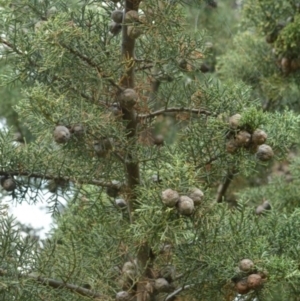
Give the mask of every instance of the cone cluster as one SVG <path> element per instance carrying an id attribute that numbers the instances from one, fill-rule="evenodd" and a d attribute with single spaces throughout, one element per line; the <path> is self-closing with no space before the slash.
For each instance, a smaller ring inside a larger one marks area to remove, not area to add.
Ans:
<path id="1" fill-rule="evenodd" d="M 116 9 L 118 10 L 114 10 L 111 14 L 111 17 L 112 21 L 109 27 L 110 33 L 115 36 L 121 32 L 123 24 L 127 26 L 127 34 L 129 38 L 133 39 L 137 39 L 143 32 L 140 26 L 138 26 L 141 22 L 142 21 L 139 16 L 138 12 L 134 10 L 127 11 L 125 14 L 123 10 Z"/>
<path id="2" fill-rule="evenodd" d="M 165 190 L 164 190 L 161 195 L 162 202 L 168 207 L 176 207 L 179 214 L 187 216 L 191 215 L 194 211 L 195 207 L 201 204 L 204 197 L 204 196 L 203 192 L 199 189 L 197 188 L 191 189 L 188 195 L 181 195 L 176 191 L 169 188 Z"/>
<path id="3" fill-rule="evenodd" d="M 300 56 L 290 49 L 286 47 L 285 53 L 283 54 L 278 55 L 276 52 L 276 48 L 273 48 L 272 51 L 274 53 L 276 61 L 277 66 L 279 67 L 284 74 L 287 74 L 298 71 L 300 68 Z M 271 32 L 267 34 L 265 39 L 267 43 L 272 44 L 276 42 L 281 35 L 281 32 L 283 29 L 294 21 L 294 17 L 290 17 L 285 21 L 287 22 L 278 22 Z"/>
<path id="4" fill-rule="evenodd" d="M 229 123 L 231 130 L 228 136 L 229 138 L 226 144 L 226 151 L 231 154 L 237 153 L 238 149 L 242 148 L 246 149 L 252 153 L 255 153 L 256 157 L 261 161 L 267 161 L 271 159 L 274 155 L 274 153 L 271 147 L 265 143 L 267 139 L 267 133 L 260 129 L 256 129 L 253 131 L 246 130 L 240 127 L 240 123 L 241 115 L 239 114 L 235 114 L 229 118 Z"/>
<path id="5" fill-rule="evenodd" d="M 154 272 L 153 278 L 147 280 L 144 285 L 145 293 L 145 299 L 148 300 L 151 294 L 157 294 L 170 292 L 174 290 L 174 286 L 172 283 L 176 277 L 176 267 L 170 264 L 168 264 L 159 271 Z M 121 270 L 118 267 L 116 272 L 119 277 L 119 283 L 123 290 L 116 294 L 116 301 L 125 301 L 130 300 L 135 293 L 135 284 L 139 275 L 138 271 L 138 267 L 137 260 L 125 262 Z"/>
<path id="6" fill-rule="evenodd" d="M 53 138 L 56 143 L 60 144 L 64 144 L 68 142 L 71 138 L 73 134 L 75 136 L 78 138 L 84 135 L 85 134 L 85 130 L 83 126 L 80 124 L 74 124 L 73 126 L 69 128 L 65 126 L 61 125 L 56 126 L 54 129 L 53 134 Z"/>
<path id="7" fill-rule="evenodd" d="M 0 178 L 1 182 L 0 180 L 2 188 L 7 191 L 10 192 L 14 190 L 15 188 L 16 190 L 16 183 L 12 176 L 10 177 L 5 176 Z"/>
<path id="8" fill-rule="evenodd" d="M 266 281 L 267 275 L 265 271 L 258 271 L 255 267 L 253 261 L 250 259 L 242 259 L 239 263 L 238 268 L 238 272 L 236 276 L 231 279 L 234 283 L 234 288 L 237 293 L 242 294 L 246 294 L 252 290 L 257 290 L 261 289 L 265 281 Z"/>

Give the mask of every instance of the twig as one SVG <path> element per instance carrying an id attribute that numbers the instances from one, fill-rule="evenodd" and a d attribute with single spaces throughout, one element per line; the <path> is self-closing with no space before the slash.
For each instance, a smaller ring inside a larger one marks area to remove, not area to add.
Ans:
<path id="1" fill-rule="evenodd" d="M 228 188 L 230 184 L 234 177 L 235 171 L 236 170 L 229 171 L 225 179 L 224 183 L 220 184 L 220 185 L 217 192 L 216 201 L 217 203 L 221 203 L 223 200 L 224 195 L 225 195 Z"/>
<path id="2" fill-rule="evenodd" d="M 73 86 L 72 86 L 70 82 L 68 82 L 63 78 L 56 76 L 54 76 L 53 79 L 52 83 L 56 81 L 60 81 L 61 82 L 70 89 L 78 94 L 80 94 L 81 97 L 87 100 L 92 103 L 96 102 L 95 101 L 92 97 L 80 90 L 80 91 Z"/>
<path id="3" fill-rule="evenodd" d="M 42 284 L 43 285 L 51 287 L 55 289 L 61 289 L 65 288 L 73 292 L 75 292 L 81 295 L 94 298 L 102 298 L 105 296 L 101 294 L 86 288 L 76 285 L 64 282 L 49 278 L 45 278 L 31 274 L 25 274 L 19 273 L 18 276 L 20 278 L 29 278 L 34 280 Z M 8 273 L 7 272 L 6 270 L 0 269 L 0 276 L 4 276 Z"/>
<path id="4" fill-rule="evenodd" d="M 178 294 L 184 290 L 189 288 L 195 285 L 193 284 L 189 285 L 185 285 L 180 288 L 179 288 L 167 296 L 164 301 L 168 301 L 170 300 Z"/>
<path id="5" fill-rule="evenodd" d="M 213 157 L 206 162 L 196 166 L 195 169 L 198 169 L 204 167 L 209 164 L 221 158 L 221 155 Z"/>
<path id="6" fill-rule="evenodd" d="M 95 62 L 94 62 L 88 57 L 80 53 L 79 51 L 75 50 L 67 45 L 63 43 L 59 42 L 58 44 L 62 47 L 66 49 L 71 53 L 85 62 L 90 66 L 95 68 L 99 71 L 101 71 L 100 69 Z"/>
<path id="7" fill-rule="evenodd" d="M 139 119 L 153 118 L 157 116 L 162 115 L 166 113 L 181 112 L 187 112 L 200 115 L 200 114 L 209 116 L 213 116 L 216 114 L 214 114 L 209 111 L 202 109 L 194 109 L 186 108 L 182 107 L 182 108 L 173 107 L 171 108 L 161 109 L 157 111 L 151 113 L 145 114 L 140 114 L 136 117 Z"/>
<path id="8" fill-rule="evenodd" d="M 152 76 L 151 79 L 151 91 L 148 98 L 148 102 L 149 104 L 153 102 L 155 103 L 155 109 L 157 109 L 161 106 L 159 101 L 157 101 L 157 96 L 161 83 L 161 81 L 156 78 Z"/>
<path id="9" fill-rule="evenodd" d="M 134 58 L 134 59 L 136 62 L 140 62 L 153 63 L 153 60 L 145 59 Z"/>
<path id="10" fill-rule="evenodd" d="M 138 67 L 136 67 L 135 71 L 141 71 L 153 68 L 154 65 L 152 64 L 147 64 L 149 65 L 145 65 Z"/>
<path id="11" fill-rule="evenodd" d="M 102 78 L 107 80 L 110 84 L 117 88 L 120 91 L 122 91 L 121 87 L 119 86 L 107 75 L 102 74 L 101 68 L 89 58 L 85 56 L 79 52 L 75 50 L 63 43 L 59 43 L 60 46 L 66 49 L 71 53 L 77 57 L 79 57 L 82 61 L 86 62 L 89 66 L 96 68 L 96 69 L 98 73 Z M 7 46 L 20 55 L 24 55 L 25 53 L 19 50 L 12 44 L 6 40 L 1 37 L 0 38 L 0 43 L 1 43 Z M 81 95 L 81 96 L 87 99 L 89 99 L 88 95 L 82 94 Z M 29 57 L 29 61 L 35 65 L 30 58 Z"/>
<path id="12" fill-rule="evenodd" d="M 48 278 L 45 278 L 37 276 L 29 275 L 28 277 L 33 279 L 42 284 L 46 286 L 49 286 L 56 289 L 61 289 L 65 288 L 84 296 L 86 296 L 94 298 L 99 298 L 103 297 L 103 295 L 88 289 L 72 284 L 66 283 L 52 279 Z"/>
<path id="13" fill-rule="evenodd" d="M 24 55 L 24 53 L 20 50 L 17 49 L 14 45 L 10 43 L 6 40 L 1 37 L 0 38 L 0 42 L 10 48 L 18 54 L 20 55 Z"/>
<path id="14" fill-rule="evenodd" d="M 112 80 L 109 75 L 105 75 L 98 65 L 94 62 L 88 57 L 84 55 L 78 51 L 74 49 L 63 43 L 59 42 L 59 45 L 67 50 L 74 55 L 79 58 L 90 66 L 95 68 L 100 76 L 102 77 L 100 78 L 106 79 L 109 83 L 115 87 L 120 91 L 124 90 Z"/>
<path id="15" fill-rule="evenodd" d="M 60 179 L 64 181 L 69 182 L 68 181 L 80 184 L 86 184 L 104 187 L 119 188 L 120 188 L 120 184 L 115 184 L 109 181 L 95 180 L 84 181 L 84 180 L 70 178 L 68 177 L 60 177 L 49 175 L 45 175 L 37 173 L 26 171 L 0 171 L 0 176 L 26 176 L 29 178 L 35 178 L 45 180 L 51 180 Z"/>

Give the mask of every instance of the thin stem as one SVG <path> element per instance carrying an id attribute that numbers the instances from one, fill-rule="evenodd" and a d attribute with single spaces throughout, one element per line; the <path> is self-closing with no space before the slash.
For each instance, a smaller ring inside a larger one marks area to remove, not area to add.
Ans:
<path id="1" fill-rule="evenodd" d="M 116 87 L 118 91 L 122 91 L 122 90 L 119 85 L 118 85 L 107 75 L 103 73 L 99 66 L 88 57 L 73 49 L 67 45 L 63 43 L 59 43 L 60 46 L 66 49 L 71 53 L 77 57 L 79 58 L 90 66 L 96 68 L 96 69 L 98 73 L 101 78 L 106 79 L 112 86 Z M 5 45 L 11 49 L 16 53 L 20 55 L 25 55 L 25 53 L 18 49 L 17 48 L 17 47 L 1 37 L 0 38 L 0 43 L 4 44 Z M 37 65 L 32 61 L 29 57 L 29 61 L 34 65 Z"/>
<path id="2" fill-rule="evenodd" d="M 109 83 L 115 87 L 120 91 L 122 91 L 122 90 L 110 77 L 110 76 L 104 73 L 103 72 L 100 68 L 93 60 L 74 49 L 63 43 L 59 42 L 59 45 L 64 48 L 68 50 L 71 53 L 82 60 L 82 61 L 86 63 L 90 66 L 95 68 L 97 71 L 100 77 L 107 80 Z"/>
<path id="3" fill-rule="evenodd" d="M 0 38 L 0 43 L 4 44 L 5 45 L 11 49 L 15 52 L 20 55 L 24 55 L 24 53 L 20 50 L 19 50 L 12 44 L 6 40 L 1 37 Z"/>
<path id="4" fill-rule="evenodd" d="M 53 175 L 48 175 L 36 173 L 28 171 L 24 171 L 13 170 L 9 171 L 0 171 L 0 176 L 7 176 L 5 177 L 12 176 L 25 176 L 29 178 L 33 178 L 45 180 L 53 180 L 58 179 L 58 177 Z M 79 179 L 75 179 L 68 177 L 59 177 L 62 181 L 71 182 L 73 182 L 79 184 L 85 184 L 99 186 L 103 187 L 120 188 L 120 184 L 115 184 L 109 181 L 99 180 L 92 179 L 87 181 Z"/>
<path id="5" fill-rule="evenodd" d="M 136 117 L 139 119 L 142 119 L 153 118 L 157 116 L 162 115 L 166 113 L 183 112 L 188 112 L 194 114 L 200 115 L 215 116 L 215 114 L 214 114 L 209 111 L 202 109 L 197 109 L 183 108 L 185 107 L 180 108 L 174 107 L 170 107 L 172 108 L 161 109 L 151 113 L 145 114 L 140 114 Z"/>
<path id="6" fill-rule="evenodd" d="M 184 290 L 185 290 L 195 285 L 192 284 L 190 285 L 185 285 L 180 288 L 179 288 L 167 296 L 164 300 L 164 301 L 168 301 L 170 300 Z"/>
<path id="7" fill-rule="evenodd" d="M 234 177 L 235 171 L 236 170 L 233 170 L 227 173 L 224 183 L 220 184 L 220 186 L 219 186 L 216 198 L 216 202 L 219 203 L 221 203 L 222 202 L 225 195 Z"/>
<path id="8" fill-rule="evenodd" d="M 197 169 L 202 168 L 211 163 L 221 158 L 222 158 L 223 155 L 219 155 L 214 157 L 213 157 L 209 159 L 209 160 L 204 163 L 198 165 L 194 168 Z"/>
<path id="9" fill-rule="evenodd" d="M 153 68 L 154 65 L 152 64 L 145 64 L 147 65 L 143 65 L 141 66 L 136 68 L 136 71 L 141 71 Z"/>
<path id="10" fill-rule="evenodd" d="M 72 284 L 66 283 L 52 279 L 48 278 L 44 278 L 42 277 L 29 275 L 28 277 L 31 278 L 44 285 L 47 286 L 51 287 L 55 289 L 61 289 L 65 288 L 72 291 L 84 296 L 95 298 L 103 298 L 103 295 L 88 289 Z"/>

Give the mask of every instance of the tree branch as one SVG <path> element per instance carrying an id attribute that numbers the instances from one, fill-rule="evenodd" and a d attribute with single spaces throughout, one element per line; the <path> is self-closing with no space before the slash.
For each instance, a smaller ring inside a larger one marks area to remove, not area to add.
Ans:
<path id="1" fill-rule="evenodd" d="M 84 55 L 78 51 L 61 42 L 59 42 L 59 45 L 64 48 L 87 64 L 92 67 L 96 69 L 101 78 L 105 79 L 112 85 L 118 89 L 118 91 L 122 91 L 123 89 L 112 80 L 109 75 L 103 74 L 103 72 L 98 65 L 94 62 L 88 57 Z"/>
<path id="2" fill-rule="evenodd" d="M 130 38 L 127 33 L 127 26 L 125 25 L 122 29 L 122 35 L 121 54 L 125 64 L 125 72 L 120 80 L 120 84 L 124 89 L 129 88 L 134 88 L 135 84 L 134 64 L 135 54 L 134 52 L 135 48 L 135 39 Z M 128 212 L 131 223 L 135 221 L 132 220 L 132 215 L 136 199 L 136 193 L 135 189 L 140 183 L 140 174 L 138 158 L 134 158 L 133 154 L 129 152 L 127 157 L 129 162 L 126 162 L 127 183 L 129 192 L 128 201 Z M 121 106 L 123 115 L 122 116 L 123 119 L 127 124 L 126 128 L 127 132 L 127 140 L 130 145 L 135 145 L 137 142 L 137 123 L 136 112 L 134 107 L 130 109 Z M 149 258 L 149 248 L 147 242 L 138 250 L 137 258 L 140 266 L 144 273 L 147 271 L 147 262 L 146 258 Z M 140 0 L 125 0 L 125 14 L 130 10 L 138 11 Z M 142 280 L 137 283 L 137 288 L 136 295 L 137 301 L 145 301 L 144 291 L 145 292 L 144 282 Z"/>
<path id="3" fill-rule="evenodd" d="M 85 181 L 83 180 L 70 178 L 68 177 L 60 177 L 49 175 L 45 175 L 37 173 L 26 171 L 18 171 L 15 170 L 11 171 L 0 171 L 0 176 L 25 176 L 29 178 L 33 178 L 45 180 L 51 180 L 60 179 L 67 182 L 73 182 L 78 184 L 82 184 L 93 185 L 103 187 L 120 188 L 120 184 L 116 184 L 110 181 L 94 180 Z"/>
<path id="4" fill-rule="evenodd" d="M 110 76 L 104 73 L 103 72 L 97 64 L 95 63 L 88 57 L 75 50 L 63 43 L 59 43 L 60 46 L 66 49 L 71 53 L 78 57 L 90 66 L 96 68 L 97 71 L 101 78 L 105 79 L 113 86 L 119 91 L 122 91 L 121 87 L 114 82 L 110 77 Z M 6 40 L 1 37 L 0 38 L 0 43 L 4 44 L 15 52 L 20 55 L 24 55 L 25 53 L 20 50 L 19 50 L 12 44 Z M 33 62 L 30 60 L 29 58 L 30 62 Z"/>
<path id="5" fill-rule="evenodd" d="M 66 49 L 71 53 L 77 57 L 79 58 L 90 66 L 96 68 L 97 71 L 101 78 L 106 79 L 112 86 L 116 87 L 118 91 L 122 91 L 121 87 L 114 82 L 108 75 L 104 74 L 103 73 L 99 66 L 89 58 L 79 52 L 75 50 L 63 43 L 59 43 L 60 46 Z M 1 37 L 0 38 L 0 43 L 4 44 L 15 52 L 20 55 L 24 55 L 25 53 L 18 49 L 17 48 L 17 47 Z M 29 61 L 32 63 L 33 63 L 31 59 L 29 57 Z"/>
<path id="6" fill-rule="evenodd" d="M 197 169 L 202 168 L 209 164 L 210 164 L 215 161 L 225 156 L 223 154 L 219 154 L 219 155 L 212 157 L 207 161 L 204 163 L 198 165 L 194 168 Z"/>
<path id="7" fill-rule="evenodd" d="M 189 285 L 185 285 L 180 288 L 179 288 L 167 296 L 164 301 L 168 301 L 170 300 L 184 290 L 185 290 L 195 285 L 193 284 Z"/>
<path id="8" fill-rule="evenodd" d="M 216 116 L 216 114 L 214 114 L 209 111 L 202 109 L 192 109 L 181 107 L 183 108 L 172 107 L 171 108 L 161 109 L 157 111 L 151 113 L 145 114 L 140 114 L 136 117 L 139 119 L 142 119 L 153 118 L 160 115 L 164 115 L 165 113 L 184 112 L 188 112 L 193 114 L 211 116 Z"/>
<path id="9" fill-rule="evenodd" d="M 96 68 L 101 74 L 101 70 L 99 66 L 88 57 L 80 53 L 79 51 L 75 50 L 67 45 L 61 42 L 57 43 L 62 47 L 66 49 L 71 53 L 77 57 L 79 58 L 90 66 Z"/>
<path id="10" fill-rule="evenodd" d="M 37 276 L 29 275 L 28 277 L 33 279 L 42 284 L 43 285 L 51 287 L 55 289 L 61 289 L 65 288 L 72 291 L 84 296 L 95 298 L 99 298 L 104 297 L 103 295 L 88 289 L 72 284 L 66 283 L 52 279 L 49 278 L 45 278 Z"/>
<path id="11" fill-rule="evenodd" d="M 5 45 L 11 49 L 15 52 L 20 55 L 24 55 L 24 53 L 20 50 L 17 49 L 14 45 L 10 43 L 6 40 L 1 37 L 0 38 L 0 43 L 4 44 Z"/>
<path id="12" fill-rule="evenodd" d="M 64 282 L 49 278 L 39 277 L 41 276 L 36 276 L 32 274 L 25 275 L 21 273 L 19 275 L 18 273 L 18 278 L 29 278 L 34 280 L 42 284 L 42 285 L 51 287 L 55 289 L 61 289 L 65 288 L 73 292 L 75 292 L 83 296 L 85 296 L 95 298 L 102 298 L 106 296 L 86 288 L 76 285 Z M 0 276 L 6 276 L 7 274 L 7 270 L 0 269 Z"/>
<path id="13" fill-rule="evenodd" d="M 141 71 L 153 68 L 154 65 L 152 64 L 147 64 L 140 66 L 136 68 L 136 71 Z"/>
<path id="14" fill-rule="evenodd" d="M 235 171 L 236 170 L 233 170 L 227 173 L 224 183 L 220 184 L 220 185 L 217 192 L 216 201 L 217 203 L 221 203 L 223 200 L 224 195 L 225 195 L 228 188 L 229 188 L 230 184 L 234 177 Z"/>
<path id="15" fill-rule="evenodd" d="M 81 90 L 80 91 L 74 87 L 70 81 L 67 81 L 63 78 L 59 77 L 55 75 L 52 82 L 53 84 L 56 81 L 58 81 L 64 84 L 64 86 L 69 88 L 71 90 L 77 94 L 78 94 L 83 98 L 92 103 L 95 103 L 95 101 L 92 97 L 85 93 Z"/>
<path id="16" fill-rule="evenodd" d="M 135 45 L 135 39 L 130 38 L 127 33 L 127 26 L 123 26 L 122 31 L 122 45 L 121 49 L 122 53 L 122 57 L 126 64 L 126 69 L 125 73 L 120 80 L 121 87 L 128 88 L 134 88 L 134 64 L 132 64 L 135 57 L 134 51 Z M 139 165 L 135 159 L 128 153 L 128 163 L 126 163 L 127 179 L 129 189 L 131 194 L 130 199 L 133 199 L 129 203 L 129 207 L 133 206 L 134 198 L 135 200 L 134 191 L 135 187 L 139 184 L 140 180 Z M 130 144 L 135 144 L 137 139 L 136 130 L 137 132 L 137 126 L 136 113 L 134 108 L 130 109 L 122 108 L 123 120 L 127 122 L 127 139 Z M 138 8 L 140 1 L 125 0 L 125 13 L 131 10 L 138 10 Z M 130 212 L 132 209 L 130 207 Z"/>

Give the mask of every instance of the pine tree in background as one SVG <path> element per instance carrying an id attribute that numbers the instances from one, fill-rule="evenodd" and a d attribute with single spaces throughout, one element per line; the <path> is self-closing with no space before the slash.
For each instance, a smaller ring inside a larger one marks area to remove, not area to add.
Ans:
<path id="1" fill-rule="evenodd" d="M 206 47 L 205 58 L 200 68 L 203 73 L 215 71 L 215 66 L 217 57 L 224 53 L 231 43 L 231 40 L 237 29 L 237 25 L 239 13 L 238 6 L 235 1 L 228 0 L 217 2 L 213 1 L 209 2 L 203 2 L 199 7 L 199 3 L 196 7 L 192 5 L 188 6 L 187 11 L 189 16 L 188 21 L 190 25 L 190 30 L 197 32 L 206 32 L 205 40 L 206 38 L 205 49 Z"/>
<path id="2" fill-rule="evenodd" d="M 2 131 L 0 139 L 2 187 L 14 200 L 38 202 L 46 188 L 54 194 L 48 201 L 55 213 L 59 202 L 59 194 L 70 200 L 64 215 L 57 217 L 58 228 L 53 230 L 52 237 L 40 244 L 33 238 L 22 239 L 11 217 L 5 216 L 5 207 L 1 220 L 1 297 L 5 300 L 137 300 L 179 300 L 185 296 L 187 300 L 247 300 L 280 300 L 298 300 L 299 272 L 298 240 L 299 209 L 295 206 L 285 210 L 263 197 L 290 198 L 296 203 L 298 168 L 293 169 L 293 191 L 288 191 L 283 178 L 258 190 L 252 187 L 239 193 L 237 206 L 231 208 L 225 203 L 227 190 L 236 176 L 251 177 L 261 169 L 269 170 L 273 163 L 284 158 L 299 141 L 299 116 L 291 109 L 266 111 L 260 90 L 241 75 L 238 81 L 232 73 L 228 81 L 221 81 L 214 75 L 203 75 L 203 65 L 210 56 L 205 32 L 195 30 L 194 16 L 186 14 L 197 9 L 216 10 L 214 2 L 138 0 L 114 1 L 53 1 L 22 0 L 16 1 L 0 1 L 2 58 L 2 85 L 20 85 L 22 90 L 15 109 L 34 138 L 24 143 L 13 142 L 13 132 Z M 261 201 L 261 205 L 254 210 L 253 205 Z M 277 56 L 281 54 L 279 39 Z"/>
<path id="3" fill-rule="evenodd" d="M 299 72 L 300 68 L 299 53 L 299 35 L 298 31 L 299 23 L 299 3 L 296 1 L 251 1 L 245 1 L 242 12 L 241 25 L 241 31 L 235 36 L 232 49 L 228 50 L 226 55 L 220 57 L 218 71 L 223 78 L 234 80 L 241 79 L 248 85 L 253 86 L 253 95 L 260 98 L 263 104 L 264 109 L 271 111 L 278 110 L 283 110 L 288 107 L 298 111 L 299 107 L 298 101 L 299 95 Z"/>
<path id="4" fill-rule="evenodd" d="M 299 39 L 297 35 L 299 23 L 299 3 L 295 1 L 282 1 L 278 2 L 266 1 L 245 1 L 242 11 L 241 30 L 234 38 L 233 46 L 229 49 L 225 55 L 219 57 L 217 70 L 219 77 L 230 82 L 242 79 L 244 83 L 253 87 L 252 94 L 254 98 L 259 98 L 265 111 L 282 111 L 289 108 L 299 113 L 299 106 L 298 101 L 300 93 L 299 89 L 300 77 L 298 62 Z M 297 185 L 295 180 L 297 167 L 297 150 L 295 146 L 290 153 L 289 160 L 274 165 L 272 170 L 267 171 L 263 170 L 258 180 L 253 178 L 256 186 L 267 183 L 270 173 L 280 175 L 283 179 L 278 179 L 279 186 L 273 185 L 259 188 L 259 194 L 255 193 L 252 199 L 270 198 L 277 205 L 279 210 L 286 208 L 293 211 L 297 203 L 296 191 Z M 292 163 L 291 168 L 287 166 Z"/>
<path id="5" fill-rule="evenodd" d="M 283 111 L 289 108 L 299 113 L 299 86 L 300 82 L 299 61 L 299 3 L 295 1 L 251 1 L 243 1 L 243 6 L 241 12 L 241 23 L 240 32 L 234 37 L 233 44 L 224 55 L 219 57 L 217 69 L 218 77 L 229 83 L 241 80 L 252 87 L 252 97 L 260 99 L 264 111 Z M 238 200 L 247 199 L 249 203 L 258 204 L 258 200 L 271 201 L 273 210 L 277 212 L 289 212 L 288 218 L 295 215 L 299 207 L 298 195 L 299 163 L 298 147 L 296 141 L 289 153 L 288 159 L 274 164 L 271 169 L 260 169 L 260 173 L 246 180 L 244 178 L 232 183 L 235 187 L 232 191 Z M 296 281 L 291 275 L 299 273 L 295 271 L 286 276 L 287 282 L 281 284 L 273 291 L 271 300 L 298 300 L 298 293 Z M 283 255 L 291 246 L 292 239 L 288 234 L 284 243 L 283 238 L 289 226 L 286 226 L 284 231 L 280 230 L 276 236 L 281 238 L 285 247 L 281 246 Z M 277 264 L 278 273 L 286 267 L 287 262 L 284 254 Z M 237 194 L 235 190 L 237 186 L 245 186 L 245 182 L 251 186 Z M 263 209 L 260 204 L 255 211 L 258 212 Z M 273 228 L 275 234 L 277 226 Z M 295 252 L 295 258 L 299 258 Z"/>

